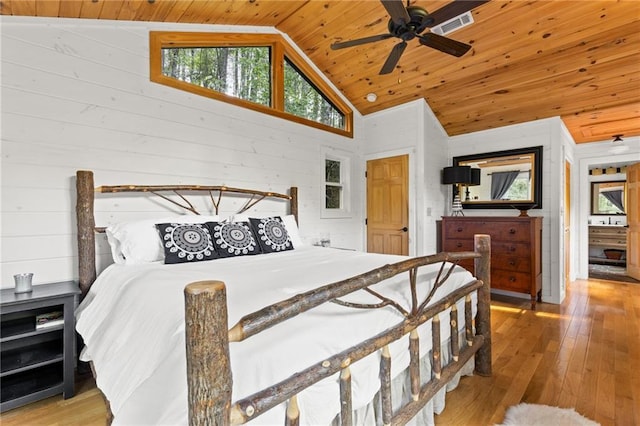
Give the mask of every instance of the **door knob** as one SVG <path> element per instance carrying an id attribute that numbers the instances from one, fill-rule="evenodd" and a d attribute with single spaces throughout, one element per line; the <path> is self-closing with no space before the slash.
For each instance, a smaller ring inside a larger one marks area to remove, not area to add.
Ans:
<path id="1" fill-rule="evenodd" d="M 401 228 L 399 231 L 407 232 L 408 231 L 408 227 L 404 226 L 406 227 Z"/>

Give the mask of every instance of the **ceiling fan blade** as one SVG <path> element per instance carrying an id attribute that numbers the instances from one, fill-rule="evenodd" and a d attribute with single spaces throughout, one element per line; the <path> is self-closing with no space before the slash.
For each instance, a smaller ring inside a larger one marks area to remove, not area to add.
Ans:
<path id="1" fill-rule="evenodd" d="M 445 37 L 432 33 L 428 33 L 423 35 L 419 35 L 418 37 L 421 44 L 435 49 L 454 56 L 459 57 L 465 54 L 471 47 L 470 45 Z"/>
<path id="2" fill-rule="evenodd" d="M 388 74 L 392 72 L 397 64 L 399 60 L 407 45 L 406 41 L 402 41 L 394 46 L 379 73 L 381 75 Z"/>
<path id="3" fill-rule="evenodd" d="M 381 0 L 381 2 L 389 14 L 391 19 L 395 24 L 400 25 L 409 23 L 411 19 L 404 5 L 402 0 Z"/>
<path id="4" fill-rule="evenodd" d="M 336 50 L 360 45 L 373 42 L 388 39 L 394 36 L 391 34 L 381 34 L 378 35 L 342 42 L 333 43 L 331 46 L 331 49 Z"/>
<path id="5" fill-rule="evenodd" d="M 438 25 L 475 8 L 489 1 L 490 0 L 456 0 L 429 14 L 433 21 L 429 23 L 428 27 L 432 27 Z"/>

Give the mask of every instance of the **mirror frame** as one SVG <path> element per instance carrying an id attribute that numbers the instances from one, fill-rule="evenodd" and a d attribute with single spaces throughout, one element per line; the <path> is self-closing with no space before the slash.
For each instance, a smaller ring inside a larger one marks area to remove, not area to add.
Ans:
<path id="1" fill-rule="evenodd" d="M 457 166 L 461 163 L 499 157 L 503 157 L 515 155 L 530 154 L 534 155 L 533 164 L 532 193 L 533 201 L 494 201 L 468 202 L 462 201 L 462 205 L 464 209 L 505 209 L 512 208 L 526 210 L 533 208 L 538 209 L 542 209 L 542 160 L 543 146 L 531 147 L 507 150 L 453 157 L 453 166 Z M 455 188 L 452 188 L 453 194 L 455 197 Z"/>
<path id="2" fill-rule="evenodd" d="M 627 199 L 627 184 L 626 180 L 613 180 L 609 181 L 591 181 L 590 204 L 590 215 L 597 216 L 621 216 L 626 215 Z M 617 183 L 622 184 L 623 188 L 623 198 L 625 210 L 621 213 L 603 213 L 595 212 L 594 199 L 594 193 L 596 189 L 596 185 L 605 184 L 610 184 L 613 183 Z"/>

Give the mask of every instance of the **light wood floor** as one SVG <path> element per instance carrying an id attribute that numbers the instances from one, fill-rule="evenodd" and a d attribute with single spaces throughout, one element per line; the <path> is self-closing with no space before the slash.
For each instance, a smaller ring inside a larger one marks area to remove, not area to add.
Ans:
<path id="1" fill-rule="evenodd" d="M 568 292 L 568 296 L 562 305 L 538 304 L 537 312 L 527 309 L 528 302 L 515 299 L 494 300 L 492 304 L 493 345 L 493 376 L 488 378 L 476 376 L 463 378 L 457 390 L 448 394 L 446 410 L 436 418 L 436 425 L 491 425 L 502 422 L 506 407 L 523 402 L 575 408 L 578 412 L 604 425 L 640 425 L 640 285 L 634 284 L 590 280 L 573 282 Z M 1 426 L 26 425 L 104 425 L 106 412 L 101 398 L 91 378 L 84 378 L 78 382 L 77 396 L 65 401 L 59 395 L 0 415 Z"/>

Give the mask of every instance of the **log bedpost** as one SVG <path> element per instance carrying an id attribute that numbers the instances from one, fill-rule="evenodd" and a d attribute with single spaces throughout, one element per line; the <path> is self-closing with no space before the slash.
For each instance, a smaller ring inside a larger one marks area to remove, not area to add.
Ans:
<path id="1" fill-rule="evenodd" d="M 185 332 L 186 346 L 189 418 L 189 426 L 210 425 L 229 425 L 232 393 L 232 380 L 229 353 L 226 289 L 221 281 L 202 281 L 188 284 L 185 289 Z"/>
<path id="2" fill-rule="evenodd" d="M 76 192 L 77 196 L 76 205 L 77 230 L 79 272 L 79 286 L 83 296 L 86 294 L 96 278 L 95 245 L 94 193 L 94 185 L 93 172 L 80 170 L 76 172 Z"/>
<path id="3" fill-rule="evenodd" d="M 489 376 L 492 374 L 491 329 L 490 293 L 491 285 L 490 263 L 491 253 L 491 243 L 489 235 L 474 235 L 475 251 L 481 254 L 481 257 L 475 259 L 475 275 L 478 279 L 483 281 L 483 286 L 478 289 L 478 296 L 477 312 L 475 320 L 476 334 L 484 336 L 484 342 L 482 346 L 478 351 L 475 358 L 475 369 L 477 374 L 483 376 Z"/>
<path id="4" fill-rule="evenodd" d="M 298 215 L 298 188 L 296 187 L 290 187 L 290 192 L 289 194 L 291 198 L 290 199 L 290 214 L 294 216 L 297 224 L 298 222 L 299 224 Z"/>

